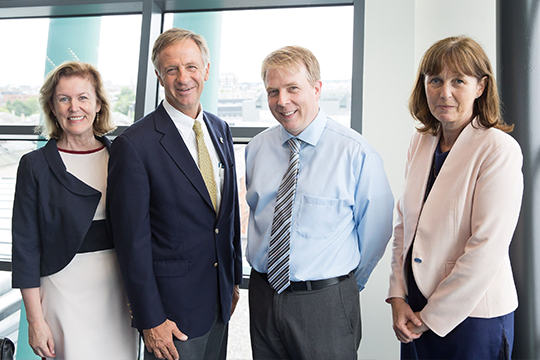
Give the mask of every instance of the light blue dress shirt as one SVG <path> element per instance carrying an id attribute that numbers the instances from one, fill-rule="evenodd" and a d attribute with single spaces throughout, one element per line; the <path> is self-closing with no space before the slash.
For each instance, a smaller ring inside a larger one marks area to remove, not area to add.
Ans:
<path id="1" fill-rule="evenodd" d="M 290 271 L 291 281 L 319 280 L 344 275 L 354 269 L 359 289 L 363 289 L 371 273 L 383 254 L 392 233 L 393 198 L 380 156 L 359 133 L 332 120 L 320 109 L 316 118 L 298 137 L 301 141 L 299 177 L 292 215 L 290 258 Z M 247 258 L 253 269 L 261 273 L 267 273 L 268 251 L 273 214 L 278 188 L 289 161 L 289 151 L 287 140 L 293 136 L 279 125 L 263 132 L 252 139 L 246 148 L 246 166 L 247 202 L 250 208 L 248 231 Z"/>

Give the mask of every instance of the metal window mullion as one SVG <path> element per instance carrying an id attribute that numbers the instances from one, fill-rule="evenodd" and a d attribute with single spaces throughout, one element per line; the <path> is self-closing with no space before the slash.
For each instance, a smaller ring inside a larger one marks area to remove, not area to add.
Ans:
<path id="1" fill-rule="evenodd" d="M 135 119 L 137 120 L 155 109 L 157 101 L 158 91 L 158 83 L 151 60 L 151 54 L 154 41 L 158 37 L 162 30 L 163 18 L 163 13 L 160 7 L 152 0 L 144 0 L 143 7 L 139 61 L 135 108 Z"/>

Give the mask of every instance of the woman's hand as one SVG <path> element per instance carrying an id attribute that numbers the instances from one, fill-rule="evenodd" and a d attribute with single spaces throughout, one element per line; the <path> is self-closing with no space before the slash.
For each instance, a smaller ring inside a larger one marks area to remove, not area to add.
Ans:
<path id="1" fill-rule="evenodd" d="M 415 314 L 403 298 L 392 298 L 387 301 L 392 305 L 393 327 L 394 331 L 398 340 L 404 343 L 408 343 L 420 337 L 422 333 L 414 333 L 409 327 L 409 323 L 413 330 L 422 326 L 425 326 L 417 315 L 418 313 Z"/>
<path id="2" fill-rule="evenodd" d="M 35 354 L 41 357 L 55 357 L 55 346 L 52 332 L 45 320 L 43 314 L 40 297 L 40 288 L 27 288 L 25 289 L 21 289 L 21 292 L 26 310 L 28 325 L 29 343 Z"/>
<path id="3" fill-rule="evenodd" d="M 29 324 L 28 332 L 29 338 L 29 344 L 33 350 L 35 354 L 41 357 L 55 357 L 54 342 L 52 333 L 47 323 L 46 324 L 45 320 L 36 323 Z"/>
<path id="4" fill-rule="evenodd" d="M 420 315 L 420 312 L 415 312 L 417 313 L 414 313 L 421 322 L 422 324 L 421 326 L 417 326 L 411 322 L 410 321 L 407 323 L 407 327 L 411 333 L 412 332 L 414 334 L 420 334 L 430 329 L 429 328 L 424 322 L 423 324 L 423 322 Z"/>

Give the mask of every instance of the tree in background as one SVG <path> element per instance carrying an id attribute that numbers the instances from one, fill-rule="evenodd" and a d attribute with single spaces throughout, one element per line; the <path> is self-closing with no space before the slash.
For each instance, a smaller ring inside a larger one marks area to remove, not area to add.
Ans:
<path id="1" fill-rule="evenodd" d="M 19 100 L 14 100 L 13 102 L 7 101 L 5 108 L 10 112 L 14 112 L 15 116 L 19 116 L 23 115 L 28 116 L 39 113 L 39 106 L 37 97 L 29 97 L 23 101 Z"/>
<path id="2" fill-rule="evenodd" d="M 118 97 L 118 99 L 114 107 L 114 110 L 123 114 L 128 115 L 129 115 L 129 111 L 133 104 L 135 100 L 135 94 L 133 90 L 127 86 L 123 86 L 120 91 L 120 93 Z"/>

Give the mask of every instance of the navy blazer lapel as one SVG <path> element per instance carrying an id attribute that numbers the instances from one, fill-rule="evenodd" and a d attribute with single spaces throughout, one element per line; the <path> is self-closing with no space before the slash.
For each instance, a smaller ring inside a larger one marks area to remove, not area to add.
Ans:
<path id="1" fill-rule="evenodd" d="M 156 130 L 164 135 L 160 141 L 160 143 L 178 167 L 185 175 L 208 204 L 209 206 L 213 207 L 209 194 L 201 174 L 177 128 L 161 103 L 156 110 L 154 118 Z"/>
<path id="2" fill-rule="evenodd" d="M 218 127 L 214 123 L 213 119 L 209 116 L 208 116 L 206 112 L 203 112 L 203 118 L 205 122 L 214 146 L 222 163 L 225 164 L 227 161 L 226 157 L 225 157 L 223 148 L 225 144 L 226 134 L 219 133 L 216 129 Z"/>
<path id="3" fill-rule="evenodd" d="M 57 139 L 50 139 L 44 147 L 43 146 L 44 155 L 49 167 L 54 175 L 65 188 L 74 193 L 80 195 L 85 196 L 102 195 L 99 191 L 86 184 L 68 172 L 63 161 L 62 160 L 57 148 Z M 110 141 L 104 137 L 101 138 L 95 137 L 109 149 L 110 147 Z"/>

